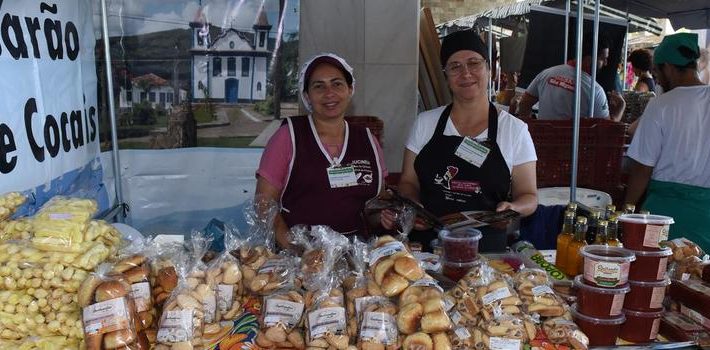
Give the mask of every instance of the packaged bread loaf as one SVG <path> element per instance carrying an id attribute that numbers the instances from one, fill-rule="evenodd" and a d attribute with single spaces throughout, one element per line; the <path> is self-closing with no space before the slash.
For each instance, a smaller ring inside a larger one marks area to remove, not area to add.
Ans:
<path id="1" fill-rule="evenodd" d="M 264 349 L 286 348 L 305 349 L 305 341 L 303 335 L 303 317 L 305 305 L 304 298 L 301 293 L 295 290 L 283 290 L 276 292 L 269 296 L 264 297 L 262 312 L 262 316 L 260 320 L 260 328 L 255 341 L 258 346 Z"/>
<path id="2" fill-rule="evenodd" d="M 152 241 L 149 248 L 153 253 L 150 263 L 151 271 L 151 284 L 154 303 L 158 311 L 162 312 L 162 306 L 167 300 L 178 283 L 177 266 L 179 261 L 187 261 L 187 253 L 182 243 L 176 242 L 162 242 Z"/>
<path id="3" fill-rule="evenodd" d="M 569 317 L 554 317 L 543 322 L 542 327 L 550 342 L 557 344 L 566 345 L 576 350 L 587 350 L 589 346 L 589 339 Z"/>
<path id="4" fill-rule="evenodd" d="M 243 281 L 241 269 L 239 262 L 230 252 L 235 249 L 238 242 L 237 238 L 231 228 L 226 228 L 224 237 L 225 245 L 225 251 L 212 260 L 209 265 L 206 272 L 206 283 L 216 286 L 217 314 L 216 321 L 233 320 L 238 316 L 241 310 L 241 300 L 243 293 Z"/>
<path id="5" fill-rule="evenodd" d="M 346 317 L 346 312 L 344 302 L 344 296 L 342 290 L 336 286 L 336 281 L 334 277 L 328 284 L 314 290 L 308 291 L 305 299 L 307 311 L 305 318 L 306 342 L 307 348 L 312 350 L 323 349 L 334 349 L 341 350 L 348 349 L 350 342 L 350 337 L 347 330 Z"/>
<path id="6" fill-rule="evenodd" d="M 204 314 L 204 325 L 203 334 L 211 336 L 219 332 L 221 328 L 218 323 L 221 317 L 218 313 L 217 302 L 217 286 L 215 282 L 214 276 L 208 275 L 208 266 L 203 262 L 203 258 L 212 242 L 212 238 L 199 231 L 193 231 L 191 235 L 190 244 L 190 260 L 191 266 L 187 278 L 188 285 L 192 291 L 192 296 L 203 305 L 202 310 Z"/>
<path id="7" fill-rule="evenodd" d="M 375 283 L 385 296 L 392 297 L 399 295 L 408 287 L 411 282 L 421 279 L 424 275 L 424 271 L 419 264 L 415 257 L 410 253 L 402 242 L 398 241 L 391 236 L 381 236 L 373 242 L 372 248 L 370 252 L 369 260 L 370 270 L 374 278 Z"/>
<path id="8" fill-rule="evenodd" d="M 135 327 L 136 312 L 135 306 L 130 296 L 131 290 L 130 284 L 119 274 L 111 273 L 111 265 L 103 264 L 97 268 L 97 272 L 90 274 L 82 284 L 77 295 L 78 303 L 82 310 L 82 321 L 84 332 L 84 339 L 87 350 L 108 349 L 150 349 L 146 337 L 139 337 Z"/>
<path id="9" fill-rule="evenodd" d="M 503 315 L 497 318 L 481 322 L 478 327 L 472 330 L 473 343 L 475 349 L 508 349 L 512 350 L 517 349 L 522 350 L 525 344 L 536 336 L 536 329 L 533 323 L 521 317 L 517 317 L 509 315 Z"/>
<path id="10" fill-rule="evenodd" d="M 703 251 L 697 244 L 691 241 L 686 238 L 677 238 L 670 240 L 659 243 L 661 244 L 659 245 L 671 248 L 673 254 L 670 259 L 671 262 L 678 262 L 690 257 L 697 257 L 702 258 L 705 253 Z"/>
<path id="11" fill-rule="evenodd" d="M 403 340 L 403 347 L 408 350 L 420 346 L 424 349 L 450 348 L 450 341 L 447 333 L 453 326 L 447 313 L 443 290 L 432 277 L 426 276 L 422 279 L 415 281 L 399 295 L 399 310 L 396 318 L 397 326 Z M 433 347 L 427 347 L 431 343 Z"/>
<path id="12" fill-rule="evenodd" d="M 560 297 L 556 295 L 545 271 L 538 269 L 523 269 L 514 276 L 515 287 L 523 303 L 523 307 L 528 314 L 537 314 L 544 317 L 557 317 L 562 316 L 565 312 L 565 303 Z"/>
<path id="13" fill-rule="evenodd" d="M 396 321 L 396 316 L 398 309 L 395 304 L 386 298 L 382 297 L 375 297 L 363 301 L 360 305 L 361 309 L 357 318 L 359 324 L 357 346 L 359 350 L 395 350 L 401 347 Z"/>
<path id="14" fill-rule="evenodd" d="M 234 244 L 238 247 L 230 252 L 239 260 L 241 266 L 244 285 L 248 291 L 252 280 L 265 262 L 274 254 L 275 246 L 274 240 L 273 221 L 275 216 L 279 209 L 278 204 L 272 200 L 258 199 L 246 203 L 244 213 L 246 222 L 249 226 L 249 231 L 245 238 L 238 241 Z"/>
<path id="15" fill-rule="evenodd" d="M 277 290 L 292 288 L 296 286 L 296 275 L 300 265 L 298 258 L 286 252 L 282 252 L 279 254 L 270 256 L 255 273 L 253 277 L 246 285 L 247 290 L 251 293 L 263 296 L 268 295 Z"/>

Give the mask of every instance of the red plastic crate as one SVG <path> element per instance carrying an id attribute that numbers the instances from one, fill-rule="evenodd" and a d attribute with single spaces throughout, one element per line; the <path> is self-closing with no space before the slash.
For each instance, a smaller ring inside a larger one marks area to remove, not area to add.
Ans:
<path id="1" fill-rule="evenodd" d="M 613 195 L 622 185 L 621 170 L 624 147 L 626 128 L 625 124 L 599 119 L 582 119 L 579 130 L 578 167 L 577 186 L 604 191 Z M 551 121 L 545 120 L 527 120 L 528 127 L 534 143 L 538 159 L 537 164 L 537 183 L 539 188 L 570 185 L 572 158 L 572 120 Z"/>

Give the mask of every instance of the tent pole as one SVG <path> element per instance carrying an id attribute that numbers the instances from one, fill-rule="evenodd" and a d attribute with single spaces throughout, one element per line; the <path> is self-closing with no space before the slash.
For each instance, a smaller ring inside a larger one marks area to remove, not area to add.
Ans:
<path id="1" fill-rule="evenodd" d="M 595 93 L 595 85 L 597 74 L 598 48 L 599 30 L 600 8 L 600 0 L 594 0 L 593 42 L 592 55 L 591 78 L 591 85 L 589 103 L 589 117 L 594 117 Z"/>
<path id="2" fill-rule="evenodd" d="M 117 220 L 123 223 L 126 213 L 123 199 L 122 186 L 122 182 L 120 166 L 118 138 L 117 137 L 117 127 L 115 111 L 115 103 L 113 94 L 112 67 L 108 28 L 106 0 L 101 0 L 102 34 L 104 47 L 105 67 L 107 77 L 108 101 L 109 114 L 111 127 L 112 152 L 113 166 L 114 184 L 115 188 L 117 205 L 123 207 L 121 215 L 117 215 Z"/>
<path id="3" fill-rule="evenodd" d="M 583 23 L 584 19 L 583 14 L 583 5 L 581 0 L 577 0 L 576 47 L 575 86 L 574 107 L 573 130 L 572 153 L 572 164 L 570 184 L 570 202 L 576 202 L 577 173 L 578 169 L 578 157 L 579 137 L 580 117 L 581 95 L 581 76 L 582 72 L 581 65 L 582 50 L 583 30 Z"/>
<path id="4" fill-rule="evenodd" d="M 564 36 L 565 34 L 564 43 L 563 64 L 565 64 L 568 60 L 568 55 L 569 33 L 569 16 L 571 9 L 571 0 L 566 0 L 565 9 L 565 29 Z"/>
<path id="5" fill-rule="evenodd" d="M 622 90 L 626 91 L 628 87 L 627 86 L 627 79 L 626 81 L 627 73 L 627 63 L 628 51 L 629 19 L 629 13 L 627 7 L 626 16 L 627 21 L 626 26 L 626 31 L 624 39 L 624 43 L 622 61 L 623 65 Z"/>
<path id="6" fill-rule="evenodd" d="M 491 56 L 493 56 L 493 30 L 492 19 L 490 16 L 488 19 L 488 56 L 490 60 L 491 64 L 491 69 L 494 68 L 492 63 L 495 62 L 495 58 Z M 492 75 L 490 75 L 488 84 L 489 90 L 489 100 L 492 101 L 494 94 L 493 87 L 494 89 L 494 79 Z"/>

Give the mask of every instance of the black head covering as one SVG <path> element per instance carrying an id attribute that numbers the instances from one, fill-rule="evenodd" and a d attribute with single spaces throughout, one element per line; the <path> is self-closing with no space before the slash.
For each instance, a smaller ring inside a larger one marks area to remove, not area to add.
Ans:
<path id="1" fill-rule="evenodd" d="M 456 52 L 462 50 L 470 50 L 479 53 L 490 65 L 490 59 L 488 55 L 488 46 L 484 43 L 476 32 L 472 30 L 463 30 L 452 33 L 443 38 L 443 40 L 440 52 L 440 57 L 442 66 L 445 66 L 448 59 Z"/>

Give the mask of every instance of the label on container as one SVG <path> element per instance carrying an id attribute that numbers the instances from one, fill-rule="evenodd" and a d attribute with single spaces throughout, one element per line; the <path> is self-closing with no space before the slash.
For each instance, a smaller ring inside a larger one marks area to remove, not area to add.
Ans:
<path id="1" fill-rule="evenodd" d="M 710 320 L 706 318 L 698 312 L 689 308 L 682 304 L 681 305 L 680 311 L 682 315 L 686 316 L 694 321 L 698 323 L 707 329 L 710 329 Z"/>
<path id="2" fill-rule="evenodd" d="M 266 300 L 264 315 L 264 323 L 266 327 L 271 327 L 282 323 L 287 329 L 291 329 L 296 326 L 299 322 L 304 309 L 304 304 L 278 299 L 271 298 Z"/>
<path id="3" fill-rule="evenodd" d="M 646 225 L 643 243 L 643 247 L 655 248 L 659 248 L 659 242 L 666 240 L 668 237 L 669 225 L 662 225 L 664 226 L 656 225 Z"/>
<path id="4" fill-rule="evenodd" d="M 613 316 L 621 314 L 622 309 L 624 300 L 625 298 L 625 294 L 614 294 L 610 310 L 610 316 Z"/>
<path id="5" fill-rule="evenodd" d="M 585 257 L 584 270 L 584 278 L 589 281 L 594 281 L 597 285 L 607 287 L 615 287 L 627 282 L 630 265 L 630 263 L 615 263 L 611 262 L 595 261 Z"/>
<path id="6" fill-rule="evenodd" d="M 341 307 L 328 307 L 311 311 L 308 315 L 310 339 L 316 339 L 321 338 L 327 334 L 338 335 L 343 335 L 346 328 L 345 308 Z"/>
<path id="7" fill-rule="evenodd" d="M 464 341 L 470 338 L 472 336 L 471 335 L 467 328 L 463 327 L 457 327 L 454 332 L 458 339 Z"/>
<path id="8" fill-rule="evenodd" d="M 98 334 L 103 334 L 129 328 L 129 315 L 125 298 L 121 297 L 89 305 L 83 308 L 82 315 L 83 324 L 85 333 L 89 335 Z"/>
<path id="9" fill-rule="evenodd" d="M 484 305 L 487 305 L 499 300 L 512 296 L 509 289 L 507 287 L 504 287 L 497 289 L 490 293 L 486 294 L 482 297 L 482 301 Z"/>
<path id="10" fill-rule="evenodd" d="M 415 286 L 426 287 L 434 288 L 443 293 L 444 291 L 439 285 L 437 281 L 431 278 L 423 278 L 412 283 L 411 286 Z"/>
<path id="11" fill-rule="evenodd" d="M 668 259 L 668 257 L 662 257 L 661 259 L 660 257 L 658 269 L 656 277 L 657 280 L 661 280 L 665 279 L 666 275 Z"/>
<path id="12" fill-rule="evenodd" d="M 521 347 L 521 341 L 518 339 L 514 339 L 494 337 L 490 337 L 489 346 L 489 350 L 519 350 Z"/>
<path id="13" fill-rule="evenodd" d="M 233 303 L 234 291 L 234 285 L 228 284 L 219 284 L 217 287 L 217 306 L 221 312 L 226 312 L 231 309 Z"/>
<path id="14" fill-rule="evenodd" d="M 382 312 L 366 312 L 364 313 L 360 333 L 360 338 L 363 340 L 370 340 L 376 343 L 388 345 L 396 343 L 398 334 L 397 331 L 397 325 L 392 315 Z"/>
<path id="15" fill-rule="evenodd" d="M 151 303 L 151 290 L 149 282 L 139 282 L 131 285 L 131 291 L 130 295 L 133 300 L 136 307 L 137 312 L 143 312 L 149 310 Z"/>
<path id="16" fill-rule="evenodd" d="M 375 249 L 370 252 L 369 259 L 370 266 L 374 266 L 378 260 L 384 257 L 390 256 L 399 252 L 407 251 L 403 243 L 398 241 L 392 241 L 394 242 L 389 242 L 380 247 Z"/>
<path id="17" fill-rule="evenodd" d="M 660 317 L 655 319 L 654 320 L 650 331 L 649 338 L 650 339 L 656 339 L 656 338 L 658 334 L 661 318 Z"/>
<path id="18" fill-rule="evenodd" d="M 662 305 L 665 294 L 666 287 L 655 287 L 652 291 L 649 306 L 650 308 L 657 309 L 662 308 Z"/>
<path id="19" fill-rule="evenodd" d="M 538 297 L 538 296 L 554 294 L 554 291 L 547 285 L 538 285 L 540 286 L 533 287 L 531 290 L 534 296 Z"/>
<path id="20" fill-rule="evenodd" d="M 172 310 L 164 313 L 164 317 L 161 321 L 159 330 L 157 334 L 157 340 L 161 343 L 173 343 L 189 341 L 193 339 L 193 310 Z"/>

